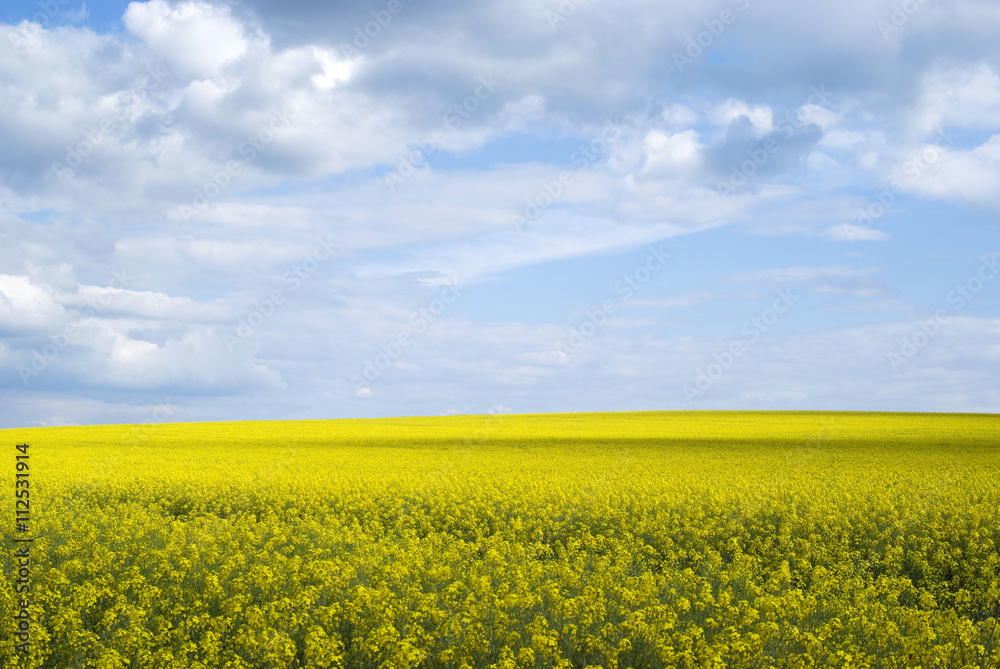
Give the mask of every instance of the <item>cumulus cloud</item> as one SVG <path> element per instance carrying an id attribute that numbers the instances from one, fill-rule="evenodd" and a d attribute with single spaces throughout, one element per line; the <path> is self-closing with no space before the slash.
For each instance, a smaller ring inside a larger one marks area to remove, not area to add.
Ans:
<path id="1" fill-rule="evenodd" d="M 773 111 L 767 104 L 749 106 L 745 100 L 729 99 L 709 110 L 708 117 L 718 126 L 727 127 L 739 118 L 747 118 L 750 127 L 758 138 L 773 130 Z"/>
<path id="2" fill-rule="evenodd" d="M 780 130 L 769 130 L 759 134 L 751 118 L 741 114 L 731 121 L 727 127 L 725 137 L 707 151 L 710 165 L 717 178 L 722 179 L 732 188 L 744 188 L 747 183 L 758 184 L 764 179 L 785 174 L 799 167 L 823 136 L 820 127 L 812 123 L 783 123 Z"/>
<path id="3" fill-rule="evenodd" d="M 934 66 L 920 81 L 921 95 L 912 113 L 912 124 L 917 134 L 922 137 L 939 130 L 960 128 L 993 129 L 1000 125 L 1000 77 L 988 63 L 981 62 L 957 67 Z"/>
<path id="4" fill-rule="evenodd" d="M 150 0 L 146 2 L 131 2 L 125 12 L 123 21 L 127 29 L 146 43 L 153 55 L 166 61 L 171 68 L 200 77 L 213 77 L 218 75 L 223 67 L 244 55 L 247 50 L 247 38 L 243 24 L 231 17 L 229 8 L 224 5 L 213 5 L 197 2 L 185 2 L 172 6 L 164 0 Z"/>
<path id="5" fill-rule="evenodd" d="M 230 305 L 200 303 L 189 298 L 121 288 L 79 285 L 71 293 L 63 293 L 50 286 L 36 284 L 27 276 L 0 275 L 0 329 L 20 335 L 16 346 L 4 348 L 5 357 L 25 388 L 41 383 L 43 388 L 57 382 L 84 386 L 147 389 L 168 387 L 200 392 L 238 392 L 241 387 L 281 388 L 283 383 L 278 374 L 252 359 L 252 347 L 235 356 L 219 334 L 238 314 Z"/>
<path id="6" fill-rule="evenodd" d="M 703 147 L 699 140 L 698 133 L 692 129 L 670 135 L 658 130 L 653 130 L 648 133 L 644 139 L 645 157 L 644 172 L 668 175 L 690 173 L 699 170 L 702 159 Z"/>
<path id="7" fill-rule="evenodd" d="M 1000 207 L 1000 134 L 995 134 L 982 144 L 970 150 L 952 150 L 942 147 L 927 145 L 917 156 L 902 165 L 897 173 L 900 179 L 909 179 L 915 192 L 923 196 L 938 199 L 956 199 L 994 208 Z"/>
<path id="8" fill-rule="evenodd" d="M 8 333 L 30 331 L 53 327 L 67 315 L 65 309 L 53 299 L 49 292 L 42 287 L 32 284 L 28 277 L 0 274 L 0 328 Z"/>

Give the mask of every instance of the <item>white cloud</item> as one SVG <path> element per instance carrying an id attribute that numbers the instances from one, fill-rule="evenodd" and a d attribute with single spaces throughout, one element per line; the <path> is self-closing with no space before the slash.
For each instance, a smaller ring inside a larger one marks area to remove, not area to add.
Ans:
<path id="1" fill-rule="evenodd" d="M 322 74 L 315 75 L 312 79 L 313 83 L 321 90 L 326 91 L 332 89 L 337 83 L 349 80 L 353 70 L 351 63 L 343 60 L 332 50 L 314 46 L 312 50 L 312 55 L 320 64 L 323 70 Z"/>
<path id="2" fill-rule="evenodd" d="M 799 107 L 796 118 L 803 124 L 814 124 L 820 127 L 824 132 L 824 136 L 839 123 L 844 119 L 845 114 L 833 110 L 816 103 L 808 103 Z"/>
<path id="3" fill-rule="evenodd" d="M 199 2 L 183 2 L 172 6 L 165 0 L 150 0 L 146 2 L 131 2 L 125 12 L 123 22 L 128 30 L 148 44 L 154 55 L 167 61 L 171 67 L 201 77 L 213 77 L 219 75 L 222 68 L 246 54 L 248 42 L 243 25 L 231 16 L 229 7 Z"/>
<path id="4" fill-rule="evenodd" d="M 662 116 L 666 123 L 673 128 L 681 128 L 685 129 L 689 128 L 696 123 L 699 117 L 698 114 L 687 106 L 675 103 L 662 111 Z"/>
<path id="5" fill-rule="evenodd" d="M 945 67 L 936 66 L 923 77 L 921 96 L 912 113 L 912 124 L 919 137 L 924 137 L 936 131 L 958 128 L 995 129 L 1000 126 L 1000 77 L 986 62 L 969 65 Z"/>
<path id="6" fill-rule="evenodd" d="M 119 388 L 152 389 L 163 387 L 183 388 L 189 391 L 239 393 L 248 388 L 280 390 L 286 387 L 280 375 L 252 358 L 248 351 L 236 356 L 229 351 L 216 331 L 208 327 L 192 327 L 179 337 L 169 339 L 162 345 L 131 338 L 112 323 L 103 321 L 99 330 L 91 341 L 93 362 L 103 361 L 92 380 L 82 380 L 87 384 L 106 384 Z"/>
<path id="7" fill-rule="evenodd" d="M 212 175 L 223 173 L 229 160 L 245 161 L 238 174 L 230 175 L 219 199 L 224 201 L 237 192 L 305 174 L 313 175 L 387 162 L 401 155 L 419 131 L 406 105 L 389 105 L 362 92 L 345 90 L 340 84 L 350 79 L 353 66 L 332 49 L 313 45 L 275 50 L 257 28 L 240 22 L 226 7 L 190 2 L 172 6 L 161 0 L 130 4 L 124 20 L 146 42 L 136 45 L 125 36 L 72 28 L 50 30 L 28 23 L 19 29 L 0 26 L 0 32 L 26 40 L 23 50 L 0 50 L 0 106 L 5 110 L 0 136 L 7 148 L 0 158 L 0 176 L 25 182 L 41 207 L 108 218 L 116 222 L 157 217 L 194 201 L 194 191 L 215 188 Z M 454 134 L 453 141 L 461 142 L 464 135 L 489 136 L 470 126 Z M 276 115 L 285 110 L 291 114 L 273 134 Z"/>
<path id="8" fill-rule="evenodd" d="M 411 273 L 428 272 L 433 275 L 423 281 L 431 285 L 436 285 L 453 278 L 463 283 L 479 280 L 488 275 L 520 267 L 618 249 L 624 250 L 680 234 L 680 229 L 666 224 L 638 226 L 623 226 L 607 220 L 592 219 L 588 220 L 574 220 L 571 224 L 561 225 L 559 221 L 545 228 L 526 229 L 522 233 L 508 232 L 489 237 L 475 244 L 459 243 L 437 248 L 428 248 L 395 263 L 380 262 L 362 265 L 355 270 L 362 279 Z"/>
<path id="9" fill-rule="evenodd" d="M 199 267 L 217 274 L 246 275 L 270 271 L 279 266 L 301 260 L 312 253 L 310 244 L 273 239 L 256 239 L 245 241 L 232 241 L 221 239 L 160 237 L 123 241 L 116 244 L 116 251 L 121 261 L 131 267 L 150 266 L 160 266 L 164 271 L 170 266 Z"/>
<path id="10" fill-rule="evenodd" d="M 980 146 L 964 151 L 955 151 L 935 146 L 926 146 L 912 158 L 896 169 L 898 178 L 912 185 L 914 191 L 925 197 L 944 199 L 957 199 L 994 208 L 1000 207 L 1000 134 L 995 134 Z"/>
<path id="11" fill-rule="evenodd" d="M 739 283 L 745 283 L 763 281 L 777 283 L 807 283 L 830 278 L 851 278 L 869 275 L 874 272 L 881 271 L 876 268 L 859 268 L 847 266 L 831 266 L 813 267 L 800 266 L 784 268 L 761 270 L 734 275 L 733 280 Z"/>
<path id="12" fill-rule="evenodd" d="M 246 388 L 283 388 L 281 376 L 253 359 L 256 349 L 252 342 L 235 351 L 229 351 L 222 334 L 232 328 L 226 322 L 235 320 L 240 311 L 222 302 L 204 304 L 185 297 L 174 297 L 161 293 L 81 285 L 74 292 L 62 294 L 49 287 L 33 284 L 28 277 L 0 275 L 0 330 L 34 334 L 38 338 L 27 347 L 3 350 L 6 359 L 28 386 L 39 378 L 68 380 L 78 386 L 126 389 L 184 388 L 189 391 L 240 392 Z"/>
<path id="13" fill-rule="evenodd" d="M 755 271 L 736 275 L 732 279 L 738 283 L 764 282 L 774 285 L 810 284 L 818 293 L 848 294 L 860 297 L 866 297 L 886 293 L 889 289 L 880 281 L 869 277 L 871 274 L 884 271 L 878 268 L 859 268 L 847 266 L 801 267 L 784 268 Z"/>
<path id="14" fill-rule="evenodd" d="M 889 234 L 873 228 L 860 226 L 847 223 L 843 223 L 828 228 L 823 232 L 831 241 L 884 241 L 890 238 Z"/>
<path id="15" fill-rule="evenodd" d="M 214 303 L 201 303 L 187 297 L 175 297 L 159 292 L 130 290 L 113 287 L 85 286 L 81 285 L 76 294 L 64 296 L 60 299 L 64 305 L 80 310 L 86 308 L 86 305 L 107 304 L 102 310 L 107 315 L 125 316 L 156 320 L 171 320 L 187 323 L 217 323 L 234 319 L 238 313 L 232 307 L 220 302 Z"/>
<path id="16" fill-rule="evenodd" d="M 698 133 L 693 130 L 688 130 L 674 134 L 667 134 L 658 130 L 651 130 L 644 139 L 645 159 L 643 171 L 658 174 L 676 174 L 691 173 L 698 170 L 702 160 L 703 147 L 699 140 Z"/>
<path id="17" fill-rule="evenodd" d="M 33 284 L 29 277 L 0 274 L 0 331 L 19 332 L 55 328 L 66 316 L 66 310 L 53 299 L 49 291 L 43 287 Z"/>
<path id="18" fill-rule="evenodd" d="M 758 136 L 762 136 L 772 130 L 774 117 L 773 111 L 767 104 L 749 105 L 743 100 L 735 99 L 729 99 L 724 102 L 713 107 L 708 111 L 708 118 L 714 123 L 719 126 L 725 127 L 742 116 L 747 117 Z"/>

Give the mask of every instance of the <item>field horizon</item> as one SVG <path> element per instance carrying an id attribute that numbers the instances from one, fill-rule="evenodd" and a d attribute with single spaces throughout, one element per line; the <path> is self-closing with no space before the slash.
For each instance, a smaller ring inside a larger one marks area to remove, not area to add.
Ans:
<path id="1" fill-rule="evenodd" d="M 25 668 L 306 668 L 375 669 L 754 667 L 959 667 L 1000 665 L 1000 528 L 994 518 L 1000 503 L 1000 416 L 993 414 L 849 412 L 654 411 L 47 427 L 2 430 L 9 443 L 30 443 L 32 644 Z M 15 666 L 14 587 L 0 589 L 0 665 Z M 14 572 L 13 556 L 3 557 L 5 575 Z M 14 498 L 2 502 L 13 517 Z"/>
<path id="2" fill-rule="evenodd" d="M 745 422 L 732 420 L 740 418 L 769 427 L 780 425 L 785 417 L 798 419 L 791 425 L 784 425 L 791 432 L 781 435 L 782 439 L 808 437 L 810 428 L 819 427 L 825 432 L 824 438 L 847 438 L 861 428 L 865 420 L 880 417 L 890 419 L 891 424 L 903 427 L 897 420 L 905 420 L 908 424 L 907 435 L 914 438 L 919 429 L 931 424 L 940 429 L 944 425 L 937 419 L 983 419 L 985 424 L 992 418 L 1000 418 L 1000 413 L 986 412 L 933 412 L 826 410 L 641 410 L 635 411 L 581 412 L 503 413 L 395 416 L 388 417 L 269 420 L 194 421 L 39 426 L 30 426 L 0 429 L 0 433 L 18 439 L 23 432 L 28 436 L 49 431 L 71 431 L 91 429 L 131 429 L 142 428 L 152 433 L 170 433 L 178 429 L 204 429 L 240 426 L 252 427 L 297 425 L 312 428 L 305 433 L 314 438 L 324 433 L 316 428 L 342 426 L 358 428 L 381 426 L 391 430 L 382 437 L 398 436 L 398 430 L 410 430 L 450 428 L 462 430 L 469 428 L 469 421 L 498 427 L 502 425 L 525 428 L 544 420 L 548 429 L 563 429 L 567 436 L 581 436 L 581 429 L 595 436 L 593 419 L 658 419 L 655 426 L 679 428 L 681 432 L 663 433 L 645 426 L 647 434 L 676 439 L 689 438 L 697 440 L 734 437 L 733 429 L 746 427 Z M 437 435 L 444 440 L 454 435 L 446 433 Z M 706 418 L 714 419 L 708 423 L 702 421 Z M 835 417 L 843 420 L 830 422 Z M 706 429 L 717 431 L 706 434 Z"/>

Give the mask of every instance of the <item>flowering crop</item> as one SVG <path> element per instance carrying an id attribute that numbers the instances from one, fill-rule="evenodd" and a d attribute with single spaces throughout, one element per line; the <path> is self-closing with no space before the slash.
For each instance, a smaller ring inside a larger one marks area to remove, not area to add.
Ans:
<path id="1" fill-rule="evenodd" d="M 0 666 L 72 668 L 461 667 L 955 667 L 1000 666 L 1000 417 L 992 415 L 839 413 L 648 412 L 318 421 L 173 424 L 0 430 L 8 443 L 31 443 L 33 644 L 26 659 L 14 652 L 12 556 L 3 551 L 5 583 L 0 592 Z M 5 518 L 13 519 L 13 495 L 4 494 Z"/>

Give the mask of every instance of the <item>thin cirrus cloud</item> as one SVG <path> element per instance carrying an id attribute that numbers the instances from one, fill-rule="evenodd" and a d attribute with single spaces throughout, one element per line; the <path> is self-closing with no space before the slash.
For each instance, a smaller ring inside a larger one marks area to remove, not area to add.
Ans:
<path id="1" fill-rule="evenodd" d="M 988 281 L 958 309 L 945 300 L 951 289 L 979 273 L 995 242 L 1000 177 L 1000 49 L 995 45 L 1000 9 L 989 1 L 925 4 L 900 22 L 890 2 L 747 3 L 588 2 L 569 11 L 556 3 L 399 3 L 397 10 L 315 2 L 123 2 L 112 26 L 105 15 L 49 13 L 12 3 L 0 28 L 0 359 L 3 425 L 149 420 L 168 399 L 173 420 L 399 415 L 486 411 L 498 405 L 516 411 L 685 408 L 688 371 L 740 334 L 746 319 L 769 308 L 772 288 L 793 287 L 799 299 L 747 358 L 693 408 L 862 408 L 988 410 L 997 406 L 996 390 L 968 366 L 996 355 L 985 343 L 996 328 L 995 283 Z M 950 308 L 951 324 L 901 370 L 886 362 L 918 317 Z M 565 342 L 609 302 L 613 308 L 576 347 Z M 670 250 L 670 260 L 652 271 L 646 264 L 651 248 Z M 735 18 L 720 31 L 703 33 L 724 8 Z"/>

